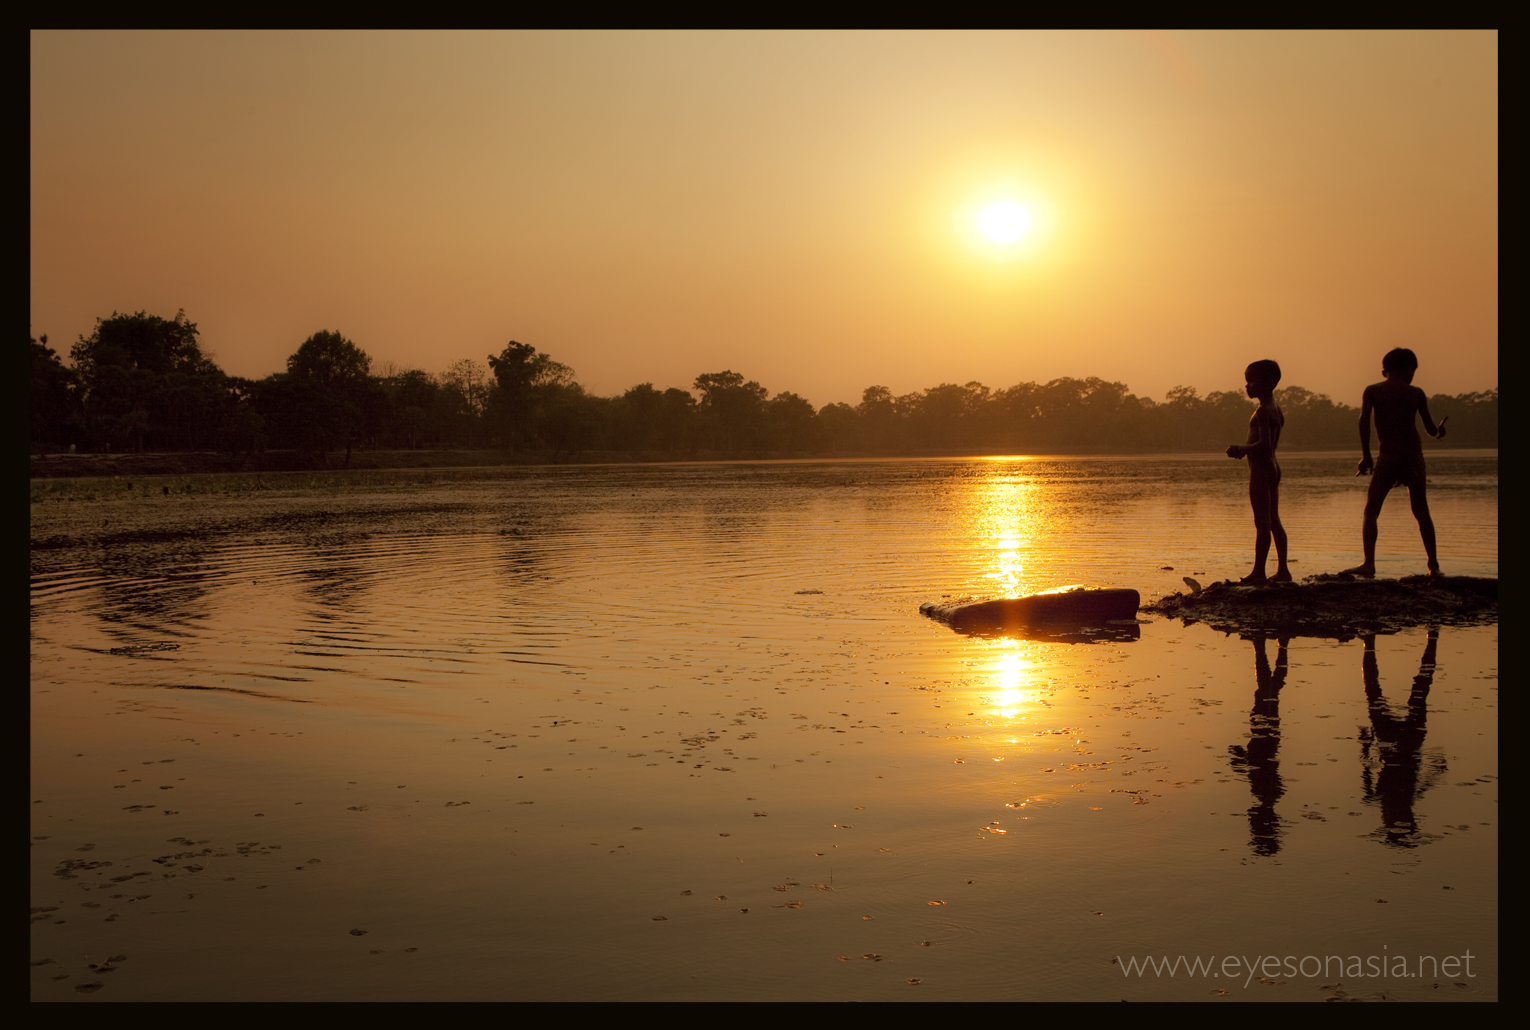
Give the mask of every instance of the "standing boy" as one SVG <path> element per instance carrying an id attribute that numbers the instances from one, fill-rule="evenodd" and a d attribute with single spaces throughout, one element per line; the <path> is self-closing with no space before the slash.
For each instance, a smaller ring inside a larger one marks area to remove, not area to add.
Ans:
<path id="1" fill-rule="evenodd" d="M 1363 454 L 1356 475 L 1371 475 L 1362 528 L 1364 564 L 1346 571 L 1364 577 L 1373 577 L 1378 516 L 1388 492 L 1397 484 L 1408 486 L 1412 511 L 1418 523 L 1427 558 L 1429 576 L 1439 577 L 1435 532 L 1426 497 L 1425 472 L 1421 440 L 1415 424 L 1415 415 L 1420 416 L 1430 437 L 1443 439 L 1448 416 L 1436 426 L 1429 413 L 1425 392 L 1411 385 L 1419 363 L 1411 349 L 1396 348 L 1384 355 L 1382 366 L 1384 380 L 1365 388 L 1359 426 Z M 1380 455 L 1373 463 L 1370 446 L 1370 422 L 1374 412 Z"/>
<path id="2" fill-rule="evenodd" d="M 1230 446 L 1225 453 L 1234 460 L 1247 457 L 1249 466 L 1249 493 L 1256 529 L 1256 539 L 1253 571 L 1239 582 L 1245 584 L 1261 584 L 1269 581 L 1288 582 L 1292 579 L 1287 566 L 1287 536 L 1279 519 L 1278 490 L 1281 474 L 1275 455 L 1284 421 L 1283 414 L 1273 401 L 1273 392 L 1281 377 L 1280 368 L 1275 361 L 1266 359 L 1249 364 L 1245 374 L 1247 396 L 1259 400 L 1259 406 L 1251 417 L 1247 444 Z M 1274 577 L 1266 578 L 1266 563 L 1272 537 L 1276 546 L 1278 567 Z"/>

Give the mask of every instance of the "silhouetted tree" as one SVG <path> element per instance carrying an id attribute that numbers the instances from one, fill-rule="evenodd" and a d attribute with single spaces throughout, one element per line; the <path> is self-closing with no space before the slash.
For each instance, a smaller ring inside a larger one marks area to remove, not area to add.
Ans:
<path id="1" fill-rule="evenodd" d="M 113 314 L 109 319 L 99 319 L 90 337 L 81 336 L 70 352 L 81 387 L 84 429 L 94 444 L 109 446 L 122 442 L 141 453 L 147 441 L 162 447 L 195 447 L 210 442 L 205 438 L 215 432 L 226 401 L 226 377 L 200 347 L 197 327 L 180 311 L 172 321 L 141 312 L 131 315 Z"/>
<path id="2" fill-rule="evenodd" d="M 659 449 L 674 453 L 690 453 L 696 448 L 698 405 L 695 398 L 689 391 L 671 386 L 664 391 L 658 411 L 659 439 Z"/>
<path id="3" fill-rule="evenodd" d="M 445 410 L 443 431 L 447 439 L 455 445 L 476 445 L 482 441 L 482 425 L 493 380 L 487 365 L 482 362 L 464 358 L 452 363 L 438 378 Z"/>
<path id="4" fill-rule="evenodd" d="M 869 386 L 863 392 L 861 402 L 856 410 L 859 417 L 861 433 L 861 446 L 880 451 L 900 448 L 899 416 L 891 390 L 884 386 Z"/>
<path id="5" fill-rule="evenodd" d="M 230 376 L 227 381 L 231 414 L 220 429 L 218 449 L 230 453 L 243 454 L 246 459 L 264 450 L 267 442 L 267 419 L 260 411 L 260 395 L 266 383 Z"/>
<path id="6" fill-rule="evenodd" d="M 489 399 L 490 414 L 500 426 L 503 441 L 507 449 L 513 452 L 517 441 L 527 434 L 529 418 L 536 391 L 541 388 L 574 385 L 573 370 L 532 347 L 512 340 L 498 356 L 490 356 L 487 360 L 497 383 Z"/>
<path id="7" fill-rule="evenodd" d="M 660 449 L 659 436 L 661 411 L 664 395 L 650 383 L 642 383 L 628 389 L 621 397 L 617 416 L 618 430 L 624 449 L 632 451 L 652 451 Z"/>
<path id="8" fill-rule="evenodd" d="M 379 436 L 383 446 L 415 449 L 428 442 L 439 443 L 444 416 L 443 391 L 434 378 L 421 369 L 406 369 L 381 380 L 383 404 L 382 423 Z"/>
<path id="9" fill-rule="evenodd" d="M 1200 423 L 1204 420 L 1203 410 L 1206 405 L 1201 401 L 1195 388 L 1187 385 L 1177 385 L 1168 391 L 1163 409 L 1171 429 L 1172 446 L 1182 449 L 1189 447 L 1191 428 L 1196 427 L 1199 440 Z"/>
<path id="10" fill-rule="evenodd" d="M 701 374 L 693 384 L 702 395 L 699 411 L 710 439 L 721 452 L 730 456 L 757 450 L 762 427 L 764 403 L 768 390 L 755 381 L 745 381 L 742 375 L 731 371 Z"/>
<path id="11" fill-rule="evenodd" d="M 773 397 L 765 406 L 765 422 L 768 448 L 772 451 L 792 455 L 814 452 L 819 448 L 817 413 L 810 402 L 792 392 L 782 392 Z"/>
<path id="12" fill-rule="evenodd" d="M 1455 395 L 1437 394 L 1429 398 L 1430 412 L 1436 420 L 1446 417 L 1451 417 L 1447 442 L 1456 447 L 1498 447 L 1498 388 L 1489 390 Z M 1358 413 L 1353 420 L 1357 425 Z"/>
<path id="13" fill-rule="evenodd" d="M 46 333 L 39 338 L 30 338 L 30 378 L 29 401 L 30 438 L 32 450 L 65 449 L 79 431 L 79 417 L 76 389 L 76 377 L 72 369 L 66 367 L 53 349 L 47 346 L 48 339 Z"/>
<path id="14" fill-rule="evenodd" d="M 370 376 L 371 358 L 351 341 L 336 332 L 324 330 L 309 337 L 288 360 L 283 409 L 289 423 L 287 428 L 300 449 L 325 452 L 343 443 L 348 467 L 353 447 L 363 437 L 374 386 Z"/>
<path id="15" fill-rule="evenodd" d="M 551 461 L 576 460 L 579 454 L 593 445 L 598 437 L 604 414 L 605 399 L 588 396 L 578 383 L 548 382 L 534 388 L 534 423 L 539 441 L 551 451 Z"/>
<path id="16" fill-rule="evenodd" d="M 826 405 L 818 411 L 816 419 L 818 426 L 817 433 L 821 448 L 831 453 L 845 453 L 860 449 L 860 416 L 855 408 L 846 403 L 839 402 Z"/>

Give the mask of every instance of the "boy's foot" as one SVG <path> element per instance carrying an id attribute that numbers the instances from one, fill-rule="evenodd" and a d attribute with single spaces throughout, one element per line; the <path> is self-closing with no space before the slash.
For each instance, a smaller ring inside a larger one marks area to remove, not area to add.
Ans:
<path id="1" fill-rule="evenodd" d="M 1250 575 L 1240 579 L 1240 585 L 1264 585 L 1269 581 L 1264 573 L 1251 573 Z"/>
<path id="2" fill-rule="evenodd" d="M 1375 569 L 1373 564 L 1363 564 L 1353 568 L 1342 570 L 1341 575 L 1351 575 L 1364 578 L 1374 578 L 1375 574 Z"/>
<path id="3" fill-rule="evenodd" d="M 1280 570 L 1274 576 L 1270 577 L 1270 582 L 1292 582 L 1292 577 L 1288 570 Z"/>

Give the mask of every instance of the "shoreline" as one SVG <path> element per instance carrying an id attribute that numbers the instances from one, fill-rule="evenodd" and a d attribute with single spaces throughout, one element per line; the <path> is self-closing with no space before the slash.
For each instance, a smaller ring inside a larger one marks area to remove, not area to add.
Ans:
<path id="1" fill-rule="evenodd" d="M 1055 449 L 1045 451 L 1004 453 L 978 449 L 920 449 L 910 452 L 781 453 L 764 456 L 727 456 L 717 452 L 699 451 L 686 455 L 663 452 L 587 451 L 571 455 L 544 451 L 516 454 L 488 448 L 470 449 L 354 451 L 348 465 L 342 454 L 303 455 L 293 451 L 268 451 L 246 457 L 215 452 L 169 452 L 134 454 L 31 454 L 29 478 L 33 480 L 202 475 L 240 475 L 422 470 L 441 471 L 577 466 L 677 464 L 727 464 L 794 461 L 815 462 L 964 459 L 969 458 L 1149 458 L 1157 456 L 1185 459 L 1198 456 L 1226 460 L 1224 454 L 1198 450 L 1126 452 L 1105 448 Z M 1447 444 L 1431 448 L 1431 452 L 1498 456 L 1498 448 L 1454 447 Z M 1283 459 L 1357 453 L 1359 449 L 1321 449 L 1285 452 Z"/>

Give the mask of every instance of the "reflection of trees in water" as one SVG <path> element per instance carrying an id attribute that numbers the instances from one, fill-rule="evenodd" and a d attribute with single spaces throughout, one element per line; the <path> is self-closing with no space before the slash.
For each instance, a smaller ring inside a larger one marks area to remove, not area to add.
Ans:
<path id="1" fill-rule="evenodd" d="M 103 578 L 95 616 L 112 627 L 107 632 L 121 638 L 126 628 L 157 633 L 169 631 L 208 616 L 206 580 L 214 574 L 207 569 L 213 549 L 192 540 L 179 540 L 172 544 L 125 543 L 105 546 L 97 567 Z"/>
<path id="2" fill-rule="evenodd" d="M 518 587 L 528 587 L 539 584 L 547 575 L 546 549 L 513 535 L 506 535 L 499 557 L 500 570 L 511 584 Z"/>
<path id="3" fill-rule="evenodd" d="M 707 498 L 698 506 L 701 518 L 701 542 L 708 543 L 724 542 L 733 543 L 749 538 L 758 540 L 767 529 L 768 521 L 762 510 L 769 504 L 773 514 L 783 514 L 800 505 L 778 505 L 764 500 L 757 490 L 745 490 L 734 496 Z"/>
<path id="4" fill-rule="evenodd" d="M 344 616 L 358 617 L 364 614 L 362 601 L 374 573 L 356 558 L 350 547 L 336 547 L 332 541 L 310 543 L 308 549 L 309 558 L 302 573 L 305 594 L 320 607 L 313 615 L 324 621 L 332 621 Z"/>
<path id="5" fill-rule="evenodd" d="M 1425 751 L 1427 701 L 1434 674 L 1439 630 L 1431 627 L 1407 701 L 1399 706 L 1388 702 L 1381 689 L 1374 634 L 1365 636 L 1362 669 L 1370 725 L 1359 729 L 1364 801 L 1381 808 L 1382 826 L 1371 835 L 1390 847 L 1415 847 L 1430 839 L 1419 831 L 1413 808 L 1418 798 L 1447 772 L 1445 757 L 1437 751 Z"/>
<path id="6" fill-rule="evenodd" d="M 360 600 L 366 590 L 369 574 L 354 563 L 344 563 L 304 569 L 305 590 L 311 600 L 318 604 L 322 610 L 316 614 L 321 618 L 333 618 L 341 614 L 356 615 L 361 614 Z"/>
<path id="7" fill-rule="evenodd" d="M 530 587 L 542 587 L 555 573 L 558 566 L 566 566 L 571 560 L 578 561 L 583 553 L 582 539 L 592 539 L 591 547 L 604 549 L 605 541 L 594 541 L 585 528 L 586 519 L 563 512 L 535 511 L 523 506 L 505 508 L 503 527 L 499 531 L 496 565 L 512 587 L 521 590 Z"/>
<path id="8" fill-rule="evenodd" d="M 1250 736 L 1246 745 L 1229 746 L 1233 769 L 1247 777 L 1255 802 L 1248 810 L 1251 849 L 1258 855 L 1269 856 L 1279 853 L 1281 831 L 1275 805 L 1285 792 L 1279 772 L 1278 752 L 1280 744 L 1279 692 L 1285 682 L 1288 670 L 1287 655 L 1288 638 L 1279 638 L 1275 665 L 1272 671 L 1267 655 L 1265 634 L 1256 634 L 1252 637 L 1256 667 L 1256 692 L 1250 716 Z"/>

